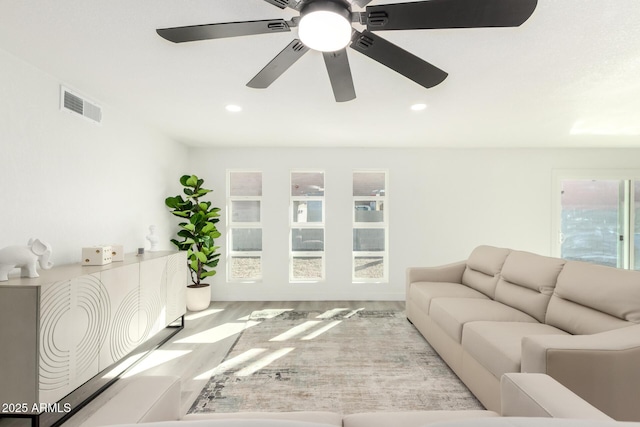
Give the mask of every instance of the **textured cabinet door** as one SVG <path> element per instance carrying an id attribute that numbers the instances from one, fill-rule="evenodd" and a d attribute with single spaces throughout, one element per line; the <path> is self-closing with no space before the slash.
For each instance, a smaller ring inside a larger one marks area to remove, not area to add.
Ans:
<path id="1" fill-rule="evenodd" d="M 99 359 L 100 349 L 105 341 L 109 323 L 109 299 L 107 291 L 98 274 L 81 276 L 68 280 L 42 285 L 40 302 L 39 361 L 39 401 L 48 403 L 55 402 L 96 375 L 100 369 Z"/>
<path id="2" fill-rule="evenodd" d="M 165 323 L 168 324 L 174 321 L 178 318 L 186 313 L 186 287 L 189 281 L 186 252 L 180 252 L 168 256 L 166 272 L 167 276 L 167 285 L 166 289 L 167 293 L 166 302 L 166 316 Z"/>
<path id="3" fill-rule="evenodd" d="M 166 279 L 167 257 L 146 261 L 140 264 L 140 284 L 139 321 L 139 328 L 138 332 L 142 341 L 154 335 L 166 326 L 165 316 L 166 310 L 166 290 L 167 286 Z"/>
<path id="4" fill-rule="evenodd" d="M 140 344 L 138 308 L 139 304 L 139 286 L 140 264 L 131 264 L 114 269 L 102 271 L 100 275 L 102 281 L 108 290 L 108 298 L 110 309 L 109 326 L 106 338 L 100 354 L 100 364 L 102 369 L 121 359 Z"/>

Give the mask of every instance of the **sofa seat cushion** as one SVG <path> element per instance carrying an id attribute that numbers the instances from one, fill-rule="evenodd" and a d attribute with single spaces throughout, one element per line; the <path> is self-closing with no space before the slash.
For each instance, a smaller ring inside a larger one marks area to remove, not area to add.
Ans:
<path id="1" fill-rule="evenodd" d="M 536 319 L 525 313 L 493 300 L 488 299 L 466 298 L 438 298 L 431 301 L 430 317 L 444 332 L 459 343 L 461 342 L 463 326 L 468 322 L 477 321 L 531 322 L 532 323 L 538 323 Z"/>
<path id="2" fill-rule="evenodd" d="M 539 323 L 521 322 L 506 322 L 476 321 L 465 324 L 462 337 L 462 346 L 464 350 L 498 379 L 505 373 L 516 373 L 521 371 L 521 350 L 523 337 L 534 335 L 569 335 L 568 333 L 549 325 Z"/>
<path id="3" fill-rule="evenodd" d="M 446 282 L 417 282 L 411 284 L 409 291 L 409 298 L 413 301 L 428 315 L 431 302 L 434 298 L 445 297 L 473 298 L 488 299 L 488 297 L 480 292 L 469 287 L 461 284 Z"/>

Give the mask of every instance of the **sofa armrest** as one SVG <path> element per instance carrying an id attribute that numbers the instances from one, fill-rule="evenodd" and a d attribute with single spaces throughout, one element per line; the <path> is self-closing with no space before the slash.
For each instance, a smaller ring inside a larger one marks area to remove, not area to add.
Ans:
<path id="1" fill-rule="evenodd" d="M 548 375 L 538 374 L 508 373 L 501 377 L 501 415 L 511 417 L 542 417 L 588 419 L 612 419 L 591 405 Z"/>
<path id="2" fill-rule="evenodd" d="M 550 365 L 556 362 L 558 358 L 554 357 L 563 353 L 570 353 L 576 356 L 582 354 L 597 353 L 609 358 L 618 358 L 626 351 L 637 349 L 640 350 L 640 324 L 590 335 L 535 335 L 524 337 L 522 341 L 522 372 L 529 372 L 548 373 L 549 369 L 558 369 Z M 640 366 L 640 359 L 637 360 Z"/>
<path id="3" fill-rule="evenodd" d="M 521 372 L 531 372 L 546 373 L 573 391 L 591 404 L 617 420 L 640 420 L 640 407 L 637 403 L 637 397 L 640 393 L 640 324 L 590 335 L 541 335 L 524 337 L 522 343 Z"/>
<path id="4" fill-rule="evenodd" d="M 459 261 L 459 262 L 433 267 L 409 267 L 406 271 L 406 286 L 408 291 L 411 283 L 416 282 L 444 282 L 461 283 L 463 274 L 466 267 L 466 261 Z"/>

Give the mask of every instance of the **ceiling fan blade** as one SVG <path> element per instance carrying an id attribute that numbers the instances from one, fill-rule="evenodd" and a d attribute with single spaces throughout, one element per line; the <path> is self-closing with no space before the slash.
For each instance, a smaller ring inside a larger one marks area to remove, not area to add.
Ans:
<path id="1" fill-rule="evenodd" d="M 351 43 L 350 47 L 388 67 L 426 88 L 429 88 L 439 84 L 447 77 L 447 73 L 377 35 L 366 30 L 361 33 L 356 31 Z"/>
<path id="2" fill-rule="evenodd" d="M 280 8 L 280 9 L 284 9 L 289 6 L 289 1 L 287 0 L 264 0 L 267 2 Z"/>
<path id="3" fill-rule="evenodd" d="M 262 89 L 266 88 L 271 84 L 279 77 L 292 65 L 306 53 L 310 49 L 297 39 L 295 39 L 286 47 L 272 60 L 247 84 L 248 87 Z"/>
<path id="4" fill-rule="evenodd" d="M 159 29 L 156 30 L 159 35 L 164 38 L 175 43 L 189 42 L 194 41 L 232 37 L 290 31 L 289 23 L 282 19 L 274 19 L 272 20 L 249 21 L 241 22 L 223 23 L 199 25 L 169 28 Z"/>
<path id="5" fill-rule="evenodd" d="M 355 90 L 352 77 L 351 71 L 348 60 L 346 49 L 342 49 L 334 52 L 323 52 L 324 61 L 328 72 L 335 99 L 338 102 L 344 102 L 352 100 L 356 98 Z"/>
<path id="6" fill-rule="evenodd" d="M 513 27 L 521 25 L 531 16 L 537 5 L 537 0 L 429 0 L 417 2 L 370 6 L 366 7 L 367 19 L 367 29 L 372 31 L 387 30 L 426 29 L 461 28 L 500 27 Z"/>

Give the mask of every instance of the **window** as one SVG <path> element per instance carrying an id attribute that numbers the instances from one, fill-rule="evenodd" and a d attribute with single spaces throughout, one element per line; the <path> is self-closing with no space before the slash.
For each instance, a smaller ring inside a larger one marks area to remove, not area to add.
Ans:
<path id="1" fill-rule="evenodd" d="M 640 227 L 640 174 L 624 176 L 614 172 L 609 174 L 600 172 L 593 174 L 594 178 L 586 178 L 581 175 L 557 178 L 559 201 L 557 233 L 557 250 L 559 256 L 566 259 L 583 261 L 615 267 L 640 270 Z"/>
<path id="2" fill-rule="evenodd" d="M 262 278 L 262 225 L 261 221 L 262 193 L 262 173 L 249 171 L 228 171 L 228 198 L 227 202 L 228 216 L 228 251 L 227 274 L 230 281 L 255 281 Z"/>
<path id="3" fill-rule="evenodd" d="M 324 172 L 308 171 L 301 172 L 293 171 L 291 175 L 290 210 L 290 281 L 321 281 L 325 278 L 324 233 L 325 214 L 324 191 Z"/>
<path id="4" fill-rule="evenodd" d="M 355 171 L 353 175 L 353 259 L 352 278 L 354 282 L 379 282 L 388 280 L 388 210 L 386 190 L 387 186 L 387 173 L 383 171 Z"/>

